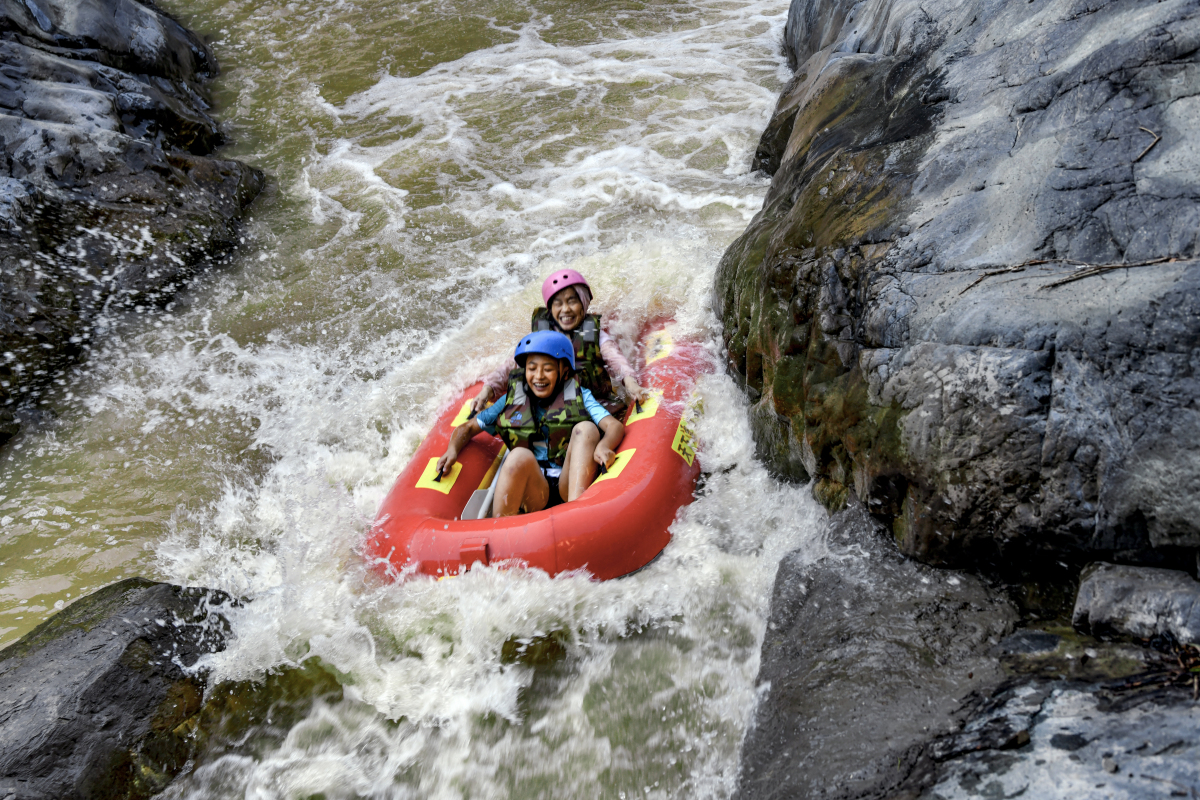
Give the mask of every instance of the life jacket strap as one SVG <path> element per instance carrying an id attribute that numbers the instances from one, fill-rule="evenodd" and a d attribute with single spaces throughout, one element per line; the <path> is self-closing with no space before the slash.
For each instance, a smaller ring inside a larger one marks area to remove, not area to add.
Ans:
<path id="1" fill-rule="evenodd" d="M 588 314 L 579 329 L 577 334 L 582 341 L 588 344 L 597 344 L 599 338 L 598 333 L 597 316 Z"/>

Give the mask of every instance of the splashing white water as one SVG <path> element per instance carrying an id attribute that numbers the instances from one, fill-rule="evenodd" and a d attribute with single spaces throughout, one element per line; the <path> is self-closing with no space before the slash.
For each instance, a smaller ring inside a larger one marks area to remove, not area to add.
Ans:
<path id="1" fill-rule="evenodd" d="M 462 578 L 369 588 L 355 554 L 354 501 L 335 486 L 265 482 L 259 495 L 230 498 L 214 528 L 199 543 L 181 535 L 162 548 L 175 569 L 205 561 L 206 583 L 249 588 L 254 601 L 232 615 L 236 639 L 229 650 L 208 660 L 216 679 L 243 679 L 315 656 L 337 672 L 347 695 L 340 704 L 319 704 L 276 750 L 259 759 L 233 754 L 206 765 L 177 789 L 179 796 L 206 797 L 232 780 L 249 795 L 390 796 L 400 775 L 415 797 L 512 797 L 549 780 L 560 797 L 587 797 L 594 785 L 659 797 L 725 797 L 732 787 L 737 748 L 751 709 L 766 605 L 779 557 L 799 546 L 820 557 L 824 544 L 815 537 L 822 514 L 804 489 L 777 485 L 753 459 L 743 398 L 727 377 L 703 378 L 698 392 L 706 410 L 697 424 L 708 476 L 705 493 L 675 522 L 672 542 L 657 561 L 629 578 L 597 584 L 581 574 L 550 578 L 542 573 L 477 568 Z M 536 668 L 500 661 L 504 642 L 554 633 L 565 634 L 568 658 L 536 687 Z M 265 505 L 274 514 L 275 535 L 245 518 Z M 239 548 L 231 544 L 238 524 L 250 524 L 259 537 Z"/>
<path id="2" fill-rule="evenodd" d="M 671 545 L 647 568 L 618 582 L 479 568 L 456 580 L 380 585 L 365 571 L 357 549 L 376 509 L 444 402 L 503 357 L 527 326 L 543 274 L 566 265 L 586 273 L 611 330 L 628 349 L 643 321 L 666 314 L 717 351 L 709 305 L 713 272 L 723 249 L 759 208 L 766 180 L 747 173 L 753 147 L 786 73 L 777 50 L 787 2 L 695 0 L 595 24 L 599 33 L 565 29 L 555 18 L 605 12 L 527 6 L 528 20 L 499 30 L 501 41 L 407 77 L 384 76 L 339 104 L 326 99 L 316 78 L 303 78 L 306 40 L 368 19 L 348 3 L 324 6 L 316 21 L 282 3 L 267 3 L 227 39 L 273 53 L 270 65 L 226 59 L 228 91 L 236 95 L 246 153 L 276 176 L 278 191 L 260 204 L 240 268 L 194 290 L 189 306 L 156 316 L 96 356 L 90 377 L 57 429 L 38 434 L 40 468 L 21 455 L 5 469 L 12 517 L 58 502 L 77 525 L 129 516 L 130 543 L 148 545 L 161 578 L 222 589 L 251 601 L 233 612 L 231 647 L 207 660 L 211 682 L 247 680 L 314 660 L 337 675 L 344 699 L 320 701 L 286 733 L 213 755 L 168 790 L 173 797 L 724 797 L 732 791 L 738 747 L 754 703 L 758 654 L 776 562 L 795 547 L 820 556 L 819 511 L 806 489 L 777 484 L 754 460 L 744 399 L 727 376 L 707 376 L 698 385 L 704 493 L 675 521 Z M 504 643 L 552 635 L 565 645 L 565 657 L 548 667 L 505 662 Z M 71 469 L 77 494 L 50 496 L 39 479 Z M 263 90 L 281 73 L 295 90 L 279 98 Z M 77 460 L 104 460 L 103 470 L 75 469 Z M 31 522 L 14 535 L 28 539 L 40 530 Z M 92 548 L 92 540 L 78 537 L 61 546 Z"/>

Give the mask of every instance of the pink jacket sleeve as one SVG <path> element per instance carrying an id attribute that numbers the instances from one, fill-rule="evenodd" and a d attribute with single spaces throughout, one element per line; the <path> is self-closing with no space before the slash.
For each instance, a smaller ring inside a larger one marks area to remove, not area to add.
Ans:
<path id="1" fill-rule="evenodd" d="M 600 338 L 600 351 L 606 367 L 610 374 L 614 375 L 619 382 L 628 376 L 634 375 L 634 371 L 616 343 L 608 334 L 602 331 Z"/>
<path id="2" fill-rule="evenodd" d="M 496 399 L 504 395 L 507 390 L 508 378 L 509 373 L 517 366 L 514 358 L 510 357 L 505 365 L 488 375 L 485 379 L 485 386 L 491 389 L 491 395 L 492 399 Z"/>

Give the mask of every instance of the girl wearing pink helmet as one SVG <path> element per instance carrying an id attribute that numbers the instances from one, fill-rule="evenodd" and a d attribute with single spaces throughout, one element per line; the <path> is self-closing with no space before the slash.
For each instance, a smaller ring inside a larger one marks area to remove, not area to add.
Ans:
<path id="1" fill-rule="evenodd" d="M 622 418 L 627 403 L 614 390 L 610 375 L 615 375 L 621 382 L 627 396 L 641 402 L 647 398 L 648 392 L 638 384 L 633 370 L 614 340 L 603 329 L 600 315 L 586 313 L 592 297 L 590 288 L 585 279 L 577 270 L 556 270 L 543 282 L 542 293 L 545 305 L 534 310 L 531 321 L 531 331 L 548 330 L 565 333 L 574 344 L 576 359 L 575 375 L 580 385 L 588 389 L 603 406 L 617 418 Z M 474 402 L 474 411 L 479 412 L 486 408 L 490 400 L 502 392 L 516 363 L 511 360 L 508 364 L 490 375 Z"/>

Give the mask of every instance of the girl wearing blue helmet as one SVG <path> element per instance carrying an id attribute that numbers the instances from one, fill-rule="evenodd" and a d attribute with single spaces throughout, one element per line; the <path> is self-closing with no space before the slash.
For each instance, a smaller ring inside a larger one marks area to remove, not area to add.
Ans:
<path id="1" fill-rule="evenodd" d="M 443 472 L 449 469 L 473 436 L 483 430 L 504 440 L 510 451 L 499 473 L 493 507 L 495 517 L 535 511 L 578 498 L 594 481 L 598 465 L 610 466 L 624 434 L 624 425 L 609 413 L 586 388 L 580 387 L 573 376 L 575 365 L 575 348 L 570 338 L 556 331 L 538 331 L 523 337 L 514 352 L 518 368 L 510 374 L 506 396 L 454 430 L 446 453 L 439 460 L 437 466 Z"/>

